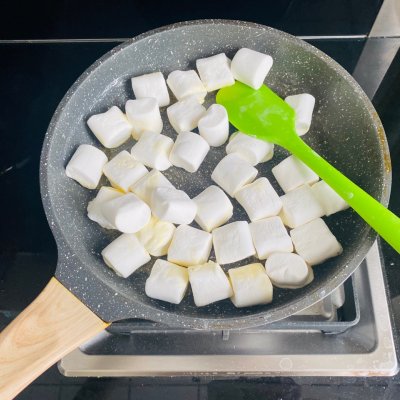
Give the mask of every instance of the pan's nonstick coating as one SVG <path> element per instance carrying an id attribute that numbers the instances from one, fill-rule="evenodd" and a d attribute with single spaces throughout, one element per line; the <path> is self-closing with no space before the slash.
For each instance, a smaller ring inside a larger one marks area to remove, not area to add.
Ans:
<path id="1" fill-rule="evenodd" d="M 390 160 L 385 136 L 379 119 L 369 100 L 347 72 L 327 56 L 310 45 L 282 32 L 256 24 L 233 21 L 209 20 L 177 24 L 144 34 L 127 42 L 108 53 L 85 72 L 68 92 L 60 104 L 50 124 L 44 143 L 41 164 L 41 188 L 45 211 L 59 247 L 59 260 L 56 273 L 58 279 L 106 322 L 133 317 L 146 318 L 171 325 L 199 329 L 217 329 L 244 328 L 278 320 L 303 309 L 324 297 L 345 280 L 358 266 L 373 242 L 375 235 L 351 209 L 327 218 L 327 223 L 345 249 L 342 255 L 314 268 L 315 278 L 312 284 L 297 290 L 275 289 L 273 302 L 269 305 L 237 309 L 227 300 L 200 308 L 195 307 L 191 294 L 187 295 L 180 305 L 173 305 L 148 298 L 144 291 L 144 284 L 151 268 L 151 262 L 126 279 L 118 278 L 103 262 L 99 252 L 119 233 L 105 230 L 86 217 L 87 202 L 96 195 L 96 191 L 87 190 L 66 176 L 64 170 L 66 164 L 79 144 L 86 143 L 102 148 L 85 123 L 89 116 L 107 110 L 112 104 L 123 108 L 127 99 L 133 98 L 130 77 L 161 70 L 165 76 L 173 70 L 194 68 L 196 59 L 224 52 L 231 58 L 240 47 L 248 47 L 271 55 L 275 63 L 265 82 L 281 96 L 306 92 L 315 95 L 316 105 L 312 128 L 304 138 L 314 149 L 373 196 L 387 205 L 390 188 Z M 164 173 L 178 188 L 183 189 L 191 196 L 196 195 L 212 183 L 210 177 L 212 170 L 225 151 L 224 147 L 212 148 L 200 170 L 193 175 L 175 167 Z M 278 190 L 270 169 L 288 155 L 285 151 L 277 147 L 272 161 L 257 166 L 260 175 L 267 176 Z M 243 210 L 234 200 L 235 212 L 232 220 L 247 219 Z M 164 133 L 174 138 L 176 134 L 164 118 Z M 122 149 L 105 151 L 109 158 Z M 134 143 L 131 139 L 123 148 L 131 149 Z M 236 264 L 245 265 L 246 260 Z"/>

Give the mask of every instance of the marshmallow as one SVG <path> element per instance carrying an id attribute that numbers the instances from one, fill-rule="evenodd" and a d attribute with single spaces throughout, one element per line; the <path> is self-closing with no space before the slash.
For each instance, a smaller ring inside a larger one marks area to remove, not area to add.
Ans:
<path id="1" fill-rule="evenodd" d="M 312 220 L 323 216 L 324 212 L 323 208 L 315 197 L 311 189 L 307 184 L 300 187 L 282 196 L 281 195 L 282 205 L 282 210 L 280 215 L 284 224 L 291 228 L 295 228 Z"/>
<path id="2" fill-rule="evenodd" d="M 307 265 L 308 269 L 308 276 L 306 281 L 301 286 L 297 287 L 281 287 L 284 288 L 289 288 L 293 289 L 294 288 L 298 288 L 303 287 L 309 284 L 314 280 L 314 276 L 313 269 L 310 265 Z"/>
<path id="3" fill-rule="evenodd" d="M 140 243 L 134 234 L 122 234 L 105 248 L 103 250 L 101 254 L 106 265 L 115 271 L 120 276 L 126 278 L 132 274 L 136 270 L 143 265 L 150 261 L 151 257 Z"/>
<path id="4" fill-rule="evenodd" d="M 184 71 L 177 70 L 172 72 L 168 75 L 167 83 L 169 87 L 177 99 L 177 100 L 181 100 L 189 96 L 193 96 L 197 99 L 199 103 L 203 103 L 207 92 L 196 71 L 192 70 Z"/>
<path id="5" fill-rule="evenodd" d="M 210 261 L 202 265 L 192 266 L 188 268 L 189 278 L 195 304 L 198 307 L 204 306 L 220 300 L 226 299 L 232 296 L 233 294 L 232 288 L 228 278 L 220 266 L 212 261 Z"/>
<path id="6" fill-rule="evenodd" d="M 235 153 L 248 162 L 254 166 L 261 162 L 265 162 L 269 160 L 273 157 L 274 151 L 274 144 L 265 141 L 257 139 L 248 135 L 238 131 L 230 136 L 229 142 L 226 148 L 227 154 Z"/>
<path id="7" fill-rule="evenodd" d="M 187 268 L 182 267 L 164 260 L 159 259 L 154 262 L 150 275 L 146 281 L 145 286 L 145 291 L 146 295 L 152 298 L 175 304 L 179 304 L 182 300 L 187 290 L 189 281 Z"/>
<path id="8" fill-rule="evenodd" d="M 131 124 L 132 128 L 132 135 L 135 140 L 138 140 L 144 131 L 150 131 L 156 133 L 161 133 L 162 131 L 163 125 L 160 112 L 156 98 L 141 98 L 134 100 L 129 100 L 126 102 L 125 109 L 127 118 Z"/>
<path id="9" fill-rule="evenodd" d="M 135 194 L 142 200 L 148 204 L 150 204 L 152 194 L 155 188 L 159 187 L 163 187 L 174 188 L 172 184 L 162 173 L 157 170 L 153 170 L 147 174 L 139 180 L 132 186 L 131 186 L 130 190 Z"/>
<path id="10" fill-rule="evenodd" d="M 341 254 L 343 250 L 342 247 L 323 220 L 319 218 L 291 230 L 290 234 L 296 251 L 308 264 L 313 265 L 319 264 L 330 258 Z"/>
<path id="11" fill-rule="evenodd" d="M 266 271 L 273 285 L 282 288 L 298 288 L 304 286 L 309 277 L 309 268 L 303 258 L 296 254 L 290 253 L 285 253 L 276 252 L 269 256 L 265 264 Z"/>
<path id="12" fill-rule="evenodd" d="M 269 278 L 263 266 L 259 263 L 255 263 L 227 270 L 228 272 L 234 295 L 230 298 L 234 305 L 238 308 L 270 303 L 272 301 L 273 293 L 273 287 Z"/>
<path id="13" fill-rule="evenodd" d="M 232 197 L 233 197 L 238 190 L 245 185 L 252 182 L 258 173 L 257 169 L 252 166 L 246 161 L 235 154 L 227 154 L 217 165 L 211 175 L 212 180 L 214 181 Z"/>
<path id="14" fill-rule="evenodd" d="M 274 176 L 278 183 L 285 193 L 287 193 L 305 184 L 312 184 L 318 181 L 319 179 L 318 175 L 308 167 L 301 161 L 292 155 L 283 160 L 279 164 L 272 168 L 272 172 Z"/>
<path id="15" fill-rule="evenodd" d="M 185 192 L 174 188 L 158 187 L 153 191 L 150 203 L 153 214 L 161 220 L 177 224 L 190 224 L 195 217 L 197 210 L 196 204 Z"/>
<path id="16" fill-rule="evenodd" d="M 171 138 L 161 134 L 148 131 L 143 132 L 138 141 L 131 149 L 131 154 L 134 158 L 150 168 L 154 168 L 161 171 L 168 169 L 171 165 L 169 159 L 169 155 L 174 142 Z"/>
<path id="17" fill-rule="evenodd" d="M 314 195 L 322 206 L 325 212 L 325 215 L 328 216 L 337 212 L 347 209 L 349 206 L 346 201 L 339 196 L 326 182 L 321 180 L 313 185 L 311 187 Z"/>
<path id="18" fill-rule="evenodd" d="M 172 105 L 167 108 L 167 115 L 170 122 L 175 131 L 179 133 L 190 131 L 196 128 L 200 119 L 206 111 L 205 107 L 200 104 L 194 96 L 190 96 Z"/>
<path id="19" fill-rule="evenodd" d="M 231 71 L 230 66 L 230 61 L 224 53 L 222 53 L 206 58 L 196 60 L 196 66 L 200 76 L 200 78 L 208 92 L 216 90 L 226 86 L 230 86 L 234 84 L 234 78 Z"/>
<path id="20" fill-rule="evenodd" d="M 191 132 L 183 132 L 178 135 L 171 151 L 169 159 L 172 165 L 182 168 L 189 172 L 193 173 L 197 171 L 210 149 L 209 145 L 202 137 L 195 133 Z"/>
<path id="21" fill-rule="evenodd" d="M 296 289 L 304 287 L 311 283 L 314 279 L 314 277 L 313 270 L 311 266 L 307 265 L 307 278 L 301 284 L 293 285 L 286 284 L 282 284 L 275 282 L 273 282 L 273 285 L 276 287 L 284 289 Z"/>
<path id="22" fill-rule="evenodd" d="M 110 224 L 123 233 L 134 233 L 140 230 L 149 222 L 151 215 L 150 207 L 145 203 L 132 193 L 128 193 L 111 200 L 104 202 L 101 206 L 101 211 Z"/>
<path id="23" fill-rule="evenodd" d="M 198 127 L 200 135 L 207 141 L 210 146 L 218 147 L 225 143 L 228 137 L 229 133 L 229 124 L 227 112 L 225 108 L 221 105 L 217 104 L 212 104 L 208 109 L 202 118 L 201 117 L 198 123 Z"/>
<path id="24" fill-rule="evenodd" d="M 187 225 L 179 225 L 175 231 L 172 241 L 168 250 L 168 255 L 167 257 L 168 261 L 184 266 L 204 264 L 208 260 L 212 246 L 212 236 L 211 234 Z"/>
<path id="25" fill-rule="evenodd" d="M 193 199 L 197 206 L 197 212 L 195 220 L 202 229 L 208 232 L 212 231 L 213 229 L 222 225 L 232 217 L 233 213 L 233 207 L 231 202 L 221 188 L 211 185 Z"/>
<path id="26" fill-rule="evenodd" d="M 313 111 L 315 104 L 315 97 L 309 94 L 306 93 L 302 94 L 289 96 L 285 98 L 285 102 L 293 108 L 295 112 L 295 129 L 298 135 L 301 136 L 308 132 L 310 128 L 311 124 Z"/>
<path id="27" fill-rule="evenodd" d="M 273 60 L 271 56 L 246 48 L 240 48 L 232 59 L 231 68 L 232 73 L 235 79 L 257 90 L 261 87 L 265 79 L 273 64 Z"/>
<path id="28" fill-rule="evenodd" d="M 261 260 L 265 259 L 275 252 L 293 252 L 293 245 L 291 239 L 286 230 L 282 222 L 281 218 L 276 216 L 253 222 L 249 226 L 255 248 L 257 253 L 257 257 Z"/>
<path id="29" fill-rule="evenodd" d="M 246 221 L 237 221 L 232 223 L 231 223 L 215 229 L 212 232 L 213 242 L 216 259 L 219 264 L 227 264 L 242 260 L 255 254 L 255 250 L 253 244 L 251 235 L 249 225 Z"/>
<path id="30" fill-rule="evenodd" d="M 106 156 L 102 151 L 91 145 L 84 144 L 79 146 L 66 166 L 66 175 L 76 181 L 81 185 L 89 189 L 96 189 L 102 175 L 103 168 L 108 160 Z"/>
<path id="31" fill-rule="evenodd" d="M 136 99 L 143 98 L 151 97 L 156 99 L 159 107 L 163 107 L 170 104 L 170 99 L 168 91 L 165 80 L 161 72 L 155 72 L 131 78 L 131 83 Z"/>
<path id="32" fill-rule="evenodd" d="M 104 147 L 109 148 L 114 148 L 121 145 L 130 138 L 132 129 L 131 125 L 122 111 L 117 107 L 113 105 L 107 112 L 93 115 L 88 119 L 87 123 L 92 132 Z"/>
<path id="33" fill-rule="evenodd" d="M 125 192 L 128 192 L 130 187 L 134 184 L 141 178 L 148 173 L 148 170 L 139 162 L 134 159 L 128 152 L 124 150 L 118 154 L 110 161 L 103 167 L 103 172 L 110 182 L 112 186 L 116 188 Z"/>
<path id="34" fill-rule="evenodd" d="M 172 223 L 165 221 L 158 220 L 156 217 L 151 217 L 149 223 L 140 230 L 136 235 L 140 242 L 150 254 L 155 257 L 158 257 L 166 255 L 174 233 L 176 228 Z"/>
<path id="35" fill-rule="evenodd" d="M 116 229 L 104 216 L 101 209 L 103 203 L 110 200 L 114 199 L 123 195 L 123 193 L 118 190 L 111 187 L 102 186 L 98 192 L 96 197 L 88 203 L 87 210 L 88 214 L 88 218 L 97 223 L 104 228 L 109 229 Z"/>
<path id="36" fill-rule="evenodd" d="M 251 221 L 255 221 L 264 218 L 278 215 L 282 207 L 282 201 L 266 177 L 262 177 L 251 183 L 244 186 L 235 193 L 235 198 L 245 210 Z"/>

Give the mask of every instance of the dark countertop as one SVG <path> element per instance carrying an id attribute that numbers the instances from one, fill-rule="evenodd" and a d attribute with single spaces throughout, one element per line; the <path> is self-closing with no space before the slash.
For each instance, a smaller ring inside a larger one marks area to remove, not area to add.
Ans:
<path id="1" fill-rule="evenodd" d="M 6 321 L 26 306 L 42 289 L 54 271 L 56 263 L 56 249 L 42 209 L 38 180 L 39 157 L 43 138 L 53 112 L 64 94 L 78 76 L 95 60 L 118 43 L 116 40 L 107 42 L 43 43 L 0 43 L 0 85 L 2 92 L 0 99 L 0 108 L 2 115 L 0 119 L 1 155 L 0 159 L 1 209 L 9 211 L 3 214 L 0 226 L 0 308 L 9 311 L 9 315 L 0 313 L 0 328 Z M 53 367 L 24 391 L 17 399 L 51 400 L 94 399 L 166 399 L 257 399 L 261 398 L 276 399 L 332 399 L 337 398 L 348 399 L 394 399 L 400 397 L 400 377 L 384 378 L 278 378 L 242 379 L 231 381 L 192 378 L 180 379 L 121 379 L 65 378 Z M 398 54 L 373 102 L 383 122 L 390 145 L 393 164 L 393 188 L 390 207 L 395 213 L 400 214 L 400 134 L 400 58 Z M 310 42 L 334 58 L 349 71 L 353 71 L 365 43 L 365 39 L 345 39 L 341 40 L 316 40 Z M 383 250 L 390 297 L 393 306 L 396 333 L 400 330 L 400 256 L 383 243 Z M 373 39 L 383 44 L 386 39 Z"/>

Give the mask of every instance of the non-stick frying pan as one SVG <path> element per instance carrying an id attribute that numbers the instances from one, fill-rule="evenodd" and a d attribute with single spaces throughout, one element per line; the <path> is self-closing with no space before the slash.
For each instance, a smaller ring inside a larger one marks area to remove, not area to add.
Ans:
<path id="1" fill-rule="evenodd" d="M 194 68 L 196 59 L 223 52 L 232 57 L 239 48 L 246 47 L 270 54 L 274 59 L 274 65 L 265 82 L 281 96 L 305 92 L 316 96 L 316 108 L 311 130 L 306 137 L 306 141 L 347 176 L 387 206 L 390 189 L 390 160 L 384 131 L 373 106 L 357 84 L 345 70 L 323 53 L 306 43 L 282 32 L 256 24 L 233 21 L 208 20 L 177 24 L 143 34 L 113 49 L 84 72 L 64 97 L 54 115 L 45 138 L 41 162 L 41 188 L 44 207 L 58 246 L 59 258 L 55 276 L 37 299 L 3 331 L 0 337 L 0 399 L 13 397 L 43 371 L 64 355 L 106 327 L 110 322 L 126 318 L 143 318 L 192 329 L 238 329 L 259 325 L 278 320 L 301 310 L 323 298 L 350 276 L 364 257 L 376 237 L 369 227 L 350 209 L 327 218 L 327 223 L 342 244 L 344 251 L 342 255 L 314 268 L 315 279 L 310 285 L 298 290 L 275 290 L 273 302 L 269 305 L 238 309 L 228 300 L 197 309 L 189 293 L 180 305 L 172 305 L 145 297 L 144 285 L 152 264 L 144 266 L 127 279 L 120 278 L 104 265 L 99 252 L 118 234 L 104 230 L 86 217 L 86 204 L 96 193 L 83 188 L 64 174 L 65 165 L 79 144 L 86 143 L 101 147 L 85 124 L 89 115 L 104 111 L 112 105 L 123 107 L 127 99 L 133 97 L 129 77 L 160 70 L 166 75 L 173 70 Z M 210 173 L 224 153 L 224 148 L 213 148 L 199 172 L 192 174 L 173 168 L 165 173 L 178 188 L 184 188 L 192 197 L 211 184 Z M 260 174 L 272 179 L 270 168 L 288 155 L 284 150 L 276 148 L 274 160 L 258 166 Z M 235 203 L 234 220 L 247 218 L 244 211 Z M 164 133 L 175 137 L 172 129 L 165 120 Z M 119 149 L 107 153 L 111 158 Z"/>

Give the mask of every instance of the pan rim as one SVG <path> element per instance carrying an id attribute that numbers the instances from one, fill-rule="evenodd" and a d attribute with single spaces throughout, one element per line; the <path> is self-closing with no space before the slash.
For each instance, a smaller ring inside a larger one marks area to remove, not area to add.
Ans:
<path id="1" fill-rule="evenodd" d="M 75 92 L 92 72 L 100 65 L 128 46 L 154 35 L 167 31 L 193 25 L 231 25 L 256 28 L 272 32 L 293 41 L 325 62 L 330 66 L 335 68 L 361 98 L 374 123 L 374 127 L 378 135 L 380 150 L 385 163 L 383 178 L 383 189 L 379 201 L 387 207 L 389 201 L 391 184 L 391 165 L 388 145 L 382 124 L 371 102 L 358 84 L 350 74 L 334 60 L 310 44 L 294 36 L 276 29 L 256 23 L 236 20 L 214 19 L 203 19 L 205 20 L 184 21 L 161 27 L 144 33 L 130 39 L 112 49 L 96 61 L 84 71 L 65 94 L 54 113 L 46 133 L 42 149 L 40 164 L 40 187 L 42 200 L 47 219 L 58 246 L 59 256 L 62 263 L 62 254 L 66 246 L 72 251 L 54 214 L 51 199 L 48 195 L 49 186 L 47 164 L 52 139 L 59 119 L 66 105 Z M 284 318 L 280 316 L 282 309 L 290 310 L 290 315 L 298 312 L 322 299 L 348 278 L 350 274 L 346 276 L 338 274 L 336 279 L 331 281 L 322 289 L 318 287 L 303 299 L 295 299 L 270 311 L 262 311 L 243 316 L 218 318 L 212 316 L 207 318 L 187 316 L 164 310 L 140 302 L 140 308 L 148 311 L 154 321 L 163 322 L 169 319 L 170 314 L 174 316 L 174 325 L 198 329 L 238 329 L 257 326 Z M 378 235 L 368 226 L 365 231 L 365 238 L 355 250 L 355 255 L 348 267 L 349 272 L 354 272 L 365 256 Z M 108 288 L 112 287 L 103 282 Z M 101 315 L 97 310 L 92 310 Z"/>

